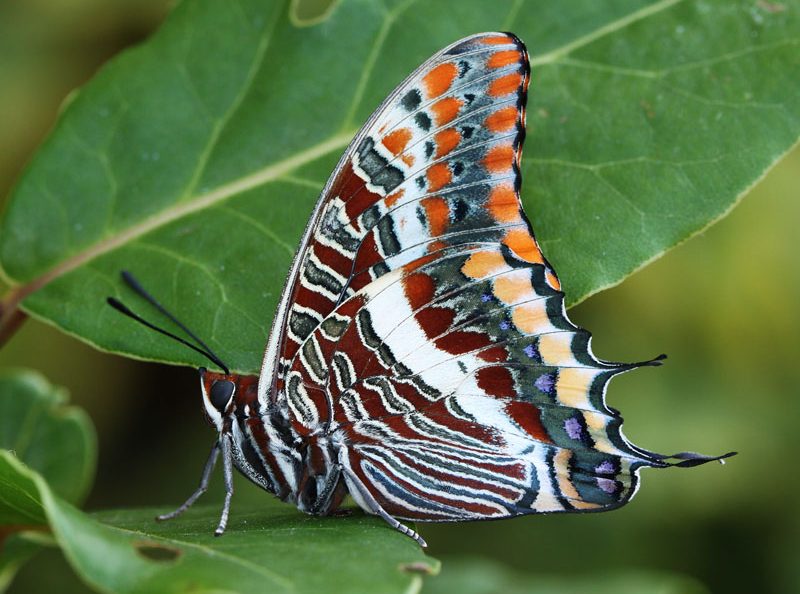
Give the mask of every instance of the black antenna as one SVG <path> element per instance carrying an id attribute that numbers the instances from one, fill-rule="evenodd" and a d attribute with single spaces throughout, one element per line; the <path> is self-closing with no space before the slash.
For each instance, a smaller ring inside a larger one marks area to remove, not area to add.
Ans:
<path id="1" fill-rule="evenodd" d="M 151 295 L 147 292 L 133 275 L 126 271 L 122 271 L 121 275 L 124 281 L 137 293 L 177 325 L 193 339 L 200 344 L 202 348 L 146 320 L 132 311 L 120 301 L 112 297 L 107 297 L 107 303 L 119 312 L 156 331 L 175 340 L 201 354 L 220 367 L 228 376 L 230 373 L 229 369 L 204 341 L 198 337 L 172 314 Z"/>
<path id="2" fill-rule="evenodd" d="M 204 349 L 209 353 L 213 354 L 212 349 L 202 340 L 172 314 L 151 295 L 143 287 L 135 277 L 129 271 L 122 271 L 121 275 L 123 279 L 133 290 L 150 303 L 162 313 L 177 325 L 193 339 Z"/>

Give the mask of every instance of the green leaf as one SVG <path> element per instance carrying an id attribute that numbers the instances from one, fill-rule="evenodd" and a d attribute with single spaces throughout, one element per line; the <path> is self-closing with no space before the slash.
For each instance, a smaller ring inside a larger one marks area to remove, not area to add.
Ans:
<path id="1" fill-rule="evenodd" d="M 513 0 L 448 2 L 344 0 L 328 11 L 305 11 L 286 1 L 182 2 L 152 39 L 112 61 L 69 104 L 53 132 L 19 182 L 0 225 L 0 261 L 12 287 L 6 306 L 24 298 L 24 309 L 104 349 L 173 362 L 199 363 L 192 353 L 122 319 L 102 303 L 107 295 L 132 297 L 121 288 L 117 271 L 130 268 L 238 371 L 257 371 L 264 341 L 288 265 L 316 197 L 347 142 L 381 99 L 422 60 L 457 37 L 484 29 L 514 30 L 528 44 L 534 69 L 528 113 L 529 131 L 523 166 L 525 205 L 546 253 L 560 273 L 571 304 L 616 282 L 721 217 L 800 136 L 800 3 L 715 0 L 635 0 L 554 2 Z"/>
<path id="2" fill-rule="evenodd" d="M 615 571 L 598 575 L 572 575 L 568 576 L 534 575 L 513 570 L 498 563 L 476 558 L 455 558 L 446 560 L 441 574 L 426 581 L 425 594 L 448 594 L 454 592 L 461 594 L 493 594 L 500 592 L 507 594 L 571 594 L 577 592 L 584 594 L 639 594 L 644 592 L 663 594 L 708 594 L 708 589 L 695 579 L 680 574 L 648 570 Z"/>
<path id="3" fill-rule="evenodd" d="M 4 592 L 8 588 L 20 567 L 37 553 L 43 544 L 53 545 L 49 541 L 42 543 L 45 536 L 34 532 L 6 534 L 0 528 L 0 536 L 2 549 L 0 553 L 0 592 Z"/>
<path id="4" fill-rule="evenodd" d="M 67 395 L 63 389 L 52 386 L 39 374 L 26 370 L 0 371 L 0 449 L 13 454 L 50 481 L 53 490 L 66 500 L 77 502 L 83 499 L 92 483 L 96 462 L 96 439 L 92 423 L 81 409 L 67 405 Z M 6 588 L 21 565 L 38 551 L 42 544 L 53 544 L 44 532 L 47 522 L 41 508 L 41 500 L 32 481 L 19 476 L 6 466 L 0 466 L 0 576 L 0 592 Z"/>
<path id="5" fill-rule="evenodd" d="M 68 398 L 65 390 L 51 385 L 38 373 L 26 370 L 0 371 L 0 449 L 10 450 L 15 456 L 44 477 L 54 491 L 67 501 L 75 503 L 82 501 L 93 482 L 96 463 L 96 435 L 91 421 L 82 409 L 66 405 Z"/>
<path id="6" fill-rule="evenodd" d="M 348 518 L 317 518 L 306 516 L 289 506 L 273 501 L 248 509 L 235 508 L 227 534 L 217 539 L 211 533 L 218 519 L 219 507 L 195 507 L 177 521 L 157 524 L 152 518 L 162 510 L 115 511 L 89 516 L 56 496 L 43 479 L 6 452 L 0 452 L 0 478 L 9 490 L 27 497 L 29 513 L 46 518 L 68 560 L 82 579 L 100 591 L 118 593 L 177 592 L 306 593 L 325 592 L 390 594 L 419 590 L 422 573 L 435 573 L 439 563 L 426 557 L 412 540 L 390 529 L 377 519 L 358 514 Z M 0 511 L 6 503 L 0 500 Z"/>

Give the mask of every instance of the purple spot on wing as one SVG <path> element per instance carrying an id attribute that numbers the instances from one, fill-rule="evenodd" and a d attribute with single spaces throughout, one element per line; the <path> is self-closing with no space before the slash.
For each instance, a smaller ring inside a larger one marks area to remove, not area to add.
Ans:
<path id="1" fill-rule="evenodd" d="M 580 423 L 578 419 L 574 417 L 571 417 L 564 422 L 564 428 L 569 437 L 577 440 L 581 438 L 583 431 Z"/>
<path id="2" fill-rule="evenodd" d="M 485 293 L 481 295 L 481 301 L 485 303 L 486 302 L 488 302 L 492 300 L 492 295 L 488 293 Z"/>
<path id="3" fill-rule="evenodd" d="M 539 390 L 545 393 L 551 393 L 554 386 L 555 380 L 552 374 L 545 374 L 538 377 L 535 381 L 535 387 Z"/>
<path id="4" fill-rule="evenodd" d="M 599 474 L 615 474 L 615 468 L 612 462 L 606 460 L 602 462 L 595 467 L 595 472 Z"/>
<path id="5" fill-rule="evenodd" d="M 500 329 L 504 330 L 508 330 L 510 327 L 510 325 L 508 321 L 504 320 L 499 324 Z"/>
<path id="6" fill-rule="evenodd" d="M 597 478 L 597 484 L 600 489 L 609 494 L 614 494 L 617 490 L 617 482 L 614 480 L 606 478 Z"/>
<path id="7" fill-rule="evenodd" d="M 523 350 L 526 355 L 530 358 L 534 359 L 535 358 L 539 358 L 539 354 L 534 344 L 528 344 Z"/>

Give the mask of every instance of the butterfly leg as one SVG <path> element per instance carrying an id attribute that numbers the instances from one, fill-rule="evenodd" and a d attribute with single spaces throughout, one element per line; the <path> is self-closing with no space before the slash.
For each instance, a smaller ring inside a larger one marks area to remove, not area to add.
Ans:
<path id="1" fill-rule="evenodd" d="M 218 526 L 215 532 L 215 536 L 221 536 L 224 532 L 226 528 L 229 516 L 231 501 L 234 489 L 233 484 L 233 475 L 232 454 L 231 433 L 223 432 L 220 437 L 220 443 L 223 459 L 223 470 L 225 489 L 225 496 L 223 508 Z"/>
<path id="2" fill-rule="evenodd" d="M 366 504 L 368 511 L 380 517 L 393 528 L 415 540 L 421 547 L 426 548 L 427 544 L 423 538 L 415 531 L 404 525 L 385 511 L 354 472 L 347 465 L 342 465 L 342 469 L 349 482 L 357 488 L 358 492 L 357 494 L 359 502 Z"/>
<path id="3" fill-rule="evenodd" d="M 218 459 L 220 451 L 220 446 L 218 440 L 213 446 L 206 462 L 198 488 L 195 490 L 185 502 L 172 512 L 157 516 L 155 520 L 162 521 L 174 518 L 181 514 L 194 504 L 201 495 L 207 490 L 211 475 Z"/>

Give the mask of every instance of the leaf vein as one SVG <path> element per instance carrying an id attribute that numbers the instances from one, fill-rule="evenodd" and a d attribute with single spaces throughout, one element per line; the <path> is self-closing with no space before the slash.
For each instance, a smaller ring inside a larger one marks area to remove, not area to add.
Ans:
<path id="1" fill-rule="evenodd" d="M 267 184 L 300 167 L 348 144 L 352 138 L 354 131 L 346 131 L 322 141 L 281 161 L 266 166 L 249 174 L 222 185 L 207 193 L 198 195 L 191 199 L 175 205 L 121 231 L 115 235 L 91 245 L 86 249 L 66 259 L 46 272 L 16 289 L 13 294 L 13 303 L 17 303 L 55 279 L 98 257 L 122 246 L 156 229 L 230 198 L 234 195 Z M 55 201 L 59 208 L 64 210 L 59 201 Z"/>
<path id="2" fill-rule="evenodd" d="M 625 16 L 596 29 L 589 33 L 546 53 L 531 59 L 531 65 L 534 66 L 551 63 L 599 39 L 678 4 L 685 0 L 663 0 L 635 11 Z"/>
<path id="3" fill-rule="evenodd" d="M 161 245 L 141 241 L 137 241 L 136 246 L 146 249 L 157 252 L 174 259 L 180 263 L 192 266 L 202 271 L 219 291 L 221 302 L 236 311 L 242 314 L 247 320 L 256 325 L 261 325 L 261 321 L 257 320 L 245 310 L 238 306 L 227 295 L 224 284 L 222 284 L 207 265 Z M 215 325 L 213 323 L 211 339 L 215 338 Z"/>
<path id="4" fill-rule="evenodd" d="M 365 62 L 361 77 L 359 78 L 350 107 L 345 116 L 340 127 L 340 132 L 354 126 L 353 122 L 355 114 L 363 99 L 369 81 L 376 65 L 378 56 L 391 29 L 398 17 L 418 0 L 406 0 L 387 12 L 385 19 L 378 32 Z"/>
<path id="5" fill-rule="evenodd" d="M 194 191 L 207 166 L 213 152 L 225 127 L 237 110 L 252 87 L 256 74 L 263 63 L 277 24 L 280 20 L 281 10 L 275 10 L 273 19 L 258 46 L 254 57 L 241 88 L 226 111 L 217 120 L 213 126 L 206 146 L 201 153 L 197 166 L 182 195 L 181 199 L 187 199 Z"/>
<path id="6" fill-rule="evenodd" d="M 294 256 L 295 248 L 281 238 L 272 230 L 254 219 L 247 216 L 235 209 L 229 206 L 219 205 L 216 210 L 227 213 L 235 217 L 244 222 L 258 231 L 267 238 L 273 241 L 286 251 L 290 256 Z"/>

